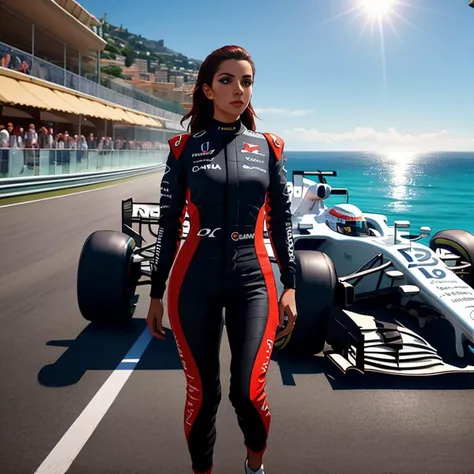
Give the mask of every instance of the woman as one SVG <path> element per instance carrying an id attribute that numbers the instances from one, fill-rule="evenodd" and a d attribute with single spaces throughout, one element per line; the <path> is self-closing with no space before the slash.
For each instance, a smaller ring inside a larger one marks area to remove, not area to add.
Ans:
<path id="1" fill-rule="evenodd" d="M 295 270 L 290 205 L 283 166 L 283 141 L 274 135 L 256 133 L 251 99 L 255 68 L 248 53 L 238 46 L 226 46 L 211 53 L 202 64 L 194 91 L 192 109 L 182 120 L 190 119 L 190 131 L 169 140 L 170 152 L 161 186 L 160 223 L 152 269 L 151 301 L 147 317 L 148 326 L 155 337 L 163 339 L 163 296 L 168 275 L 173 264 L 168 293 L 168 309 L 170 322 L 186 377 L 187 392 L 184 419 L 184 425 L 194 473 L 212 473 L 213 452 L 216 435 L 215 422 L 221 395 L 219 376 L 219 355 L 223 308 L 232 357 L 229 397 L 235 409 L 247 451 L 245 472 L 263 474 L 263 455 L 266 448 L 270 417 L 265 391 L 266 374 L 278 326 L 283 324 L 285 311 L 289 322 L 279 336 L 284 337 L 293 327 L 295 316 Z M 263 240 L 264 218 L 280 269 L 284 291 L 279 300 L 271 267 Z M 175 260 L 181 239 L 182 226 L 186 210 L 190 221 L 189 234 Z"/>

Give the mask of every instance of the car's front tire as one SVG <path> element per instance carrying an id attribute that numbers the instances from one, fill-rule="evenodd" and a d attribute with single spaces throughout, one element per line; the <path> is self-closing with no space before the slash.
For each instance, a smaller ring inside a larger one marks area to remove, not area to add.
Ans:
<path id="1" fill-rule="evenodd" d="M 79 309 L 82 315 L 86 320 L 97 323 L 122 323 L 132 318 L 136 307 L 136 297 L 135 293 L 137 279 L 132 257 L 133 250 L 135 246 L 134 240 L 124 233 L 106 230 L 101 230 L 93 233 L 86 239 L 80 255 L 77 274 L 77 297 Z"/>
<path id="2" fill-rule="evenodd" d="M 466 231 L 458 229 L 450 229 L 437 232 L 430 240 L 430 248 L 435 251 L 437 249 L 443 249 L 461 257 L 462 260 L 474 265 L 474 235 Z M 461 277 L 472 287 L 474 287 L 474 270 L 472 266 L 468 271 L 468 274 Z"/>
<path id="3" fill-rule="evenodd" d="M 298 355 L 313 355 L 322 351 L 325 345 L 328 325 L 332 310 L 335 304 L 337 277 L 333 262 L 325 253 L 309 250 L 298 250 L 296 254 L 297 269 L 296 276 L 296 304 L 298 316 L 293 331 L 282 341 L 276 341 L 275 347 L 283 352 Z"/>

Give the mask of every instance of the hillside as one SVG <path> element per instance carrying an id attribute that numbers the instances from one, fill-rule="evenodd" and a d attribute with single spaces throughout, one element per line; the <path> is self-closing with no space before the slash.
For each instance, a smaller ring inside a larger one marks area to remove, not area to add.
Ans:
<path id="1" fill-rule="evenodd" d="M 181 67 L 191 70 L 198 70 L 202 61 L 190 58 L 181 53 L 176 52 L 172 50 L 164 45 L 164 40 L 153 40 L 142 37 L 142 35 L 129 32 L 127 28 L 123 28 L 123 25 L 117 26 L 107 22 L 106 15 L 104 15 L 102 32 L 107 44 L 103 53 L 102 57 L 114 60 L 116 55 L 121 55 L 126 57 L 126 66 L 130 66 L 134 59 L 146 59 L 149 64 L 156 62 L 160 64 L 171 68 L 176 67 Z"/>

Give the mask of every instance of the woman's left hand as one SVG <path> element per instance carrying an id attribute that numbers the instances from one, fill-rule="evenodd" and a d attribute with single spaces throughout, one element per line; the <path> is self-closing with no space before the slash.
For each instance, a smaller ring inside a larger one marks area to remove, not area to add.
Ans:
<path id="1" fill-rule="evenodd" d="M 283 293 L 280 298 L 279 305 L 279 326 L 283 328 L 285 315 L 287 316 L 288 320 L 286 327 L 282 331 L 277 334 L 276 339 L 280 339 L 288 334 L 292 331 L 297 318 L 297 314 L 295 296 L 295 289 L 286 289 Z"/>

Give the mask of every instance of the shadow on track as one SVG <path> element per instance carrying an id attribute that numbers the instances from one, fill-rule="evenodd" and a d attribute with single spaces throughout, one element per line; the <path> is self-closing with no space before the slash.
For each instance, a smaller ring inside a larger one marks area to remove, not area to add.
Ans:
<path id="1" fill-rule="evenodd" d="M 326 375 L 329 382 L 334 390 L 474 390 L 474 374 L 449 374 L 433 376 L 424 376 L 420 377 L 377 374 L 372 373 L 360 374 L 352 373 L 354 374 L 342 375 L 338 374 L 336 377 Z"/>
<path id="2" fill-rule="evenodd" d="M 46 345 L 68 348 L 55 363 L 44 366 L 38 374 L 38 383 L 50 387 L 62 387 L 76 384 L 88 370 L 115 370 L 146 327 L 146 320 L 137 318 L 122 326 L 110 327 L 90 324 L 73 340 L 63 340 L 49 341 Z M 369 373 L 363 375 L 355 373 L 344 375 L 327 359 L 321 355 L 310 357 L 294 357 L 274 350 L 271 363 L 277 365 L 281 376 L 282 384 L 288 386 L 296 386 L 294 375 L 324 375 L 334 390 L 459 390 L 463 389 L 474 390 L 474 374 L 449 374 L 437 376 L 414 377 L 408 376 L 397 376 Z M 165 329 L 166 333 L 165 341 L 152 339 L 134 370 L 183 370 L 172 333 L 169 329 Z"/>
<path id="3" fill-rule="evenodd" d="M 90 324 L 73 340 L 63 340 L 49 341 L 46 345 L 68 348 L 55 363 L 44 366 L 38 374 L 38 380 L 40 384 L 50 387 L 62 387 L 76 384 L 88 370 L 115 370 L 130 349 L 142 333 L 146 327 L 146 319 L 132 319 L 128 324 L 121 326 L 116 325 L 112 327 Z M 134 370 L 182 370 L 181 364 L 172 333 L 166 328 L 166 337 L 164 341 L 152 339 Z"/>
<path id="4" fill-rule="evenodd" d="M 278 351 L 274 351 L 271 358 L 273 364 L 277 365 L 279 369 L 283 385 L 288 386 L 296 386 L 294 375 L 313 375 L 321 375 L 326 373 L 326 371 L 331 369 L 331 365 L 324 357 L 320 356 L 307 357 L 291 356 Z"/>

